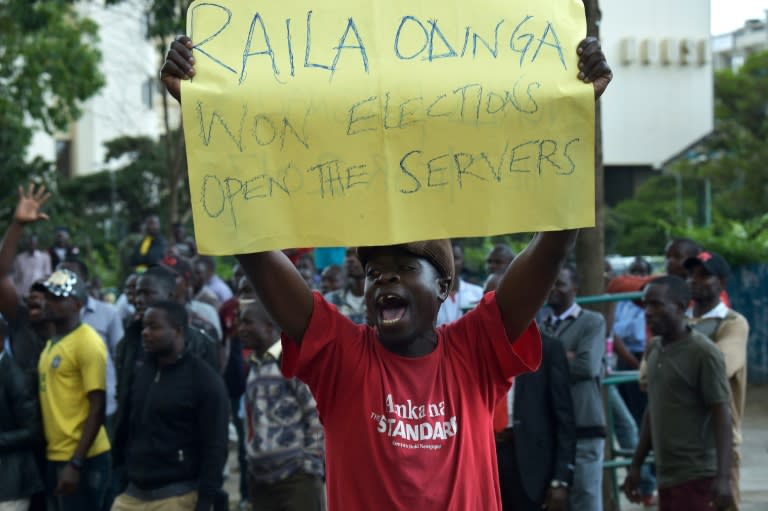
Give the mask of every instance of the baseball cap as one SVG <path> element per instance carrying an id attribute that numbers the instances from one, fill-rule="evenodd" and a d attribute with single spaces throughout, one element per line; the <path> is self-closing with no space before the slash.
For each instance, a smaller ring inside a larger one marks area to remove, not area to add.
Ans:
<path id="1" fill-rule="evenodd" d="M 180 256 L 174 256 L 168 255 L 161 260 L 161 264 L 167 267 L 188 281 L 191 279 L 193 271 L 192 264 L 187 259 Z"/>
<path id="2" fill-rule="evenodd" d="M 41 290 L 60 298 L 73 297 L 85 302 L 87 299 L 87 289 L 85 283 L 80 280 L 74 272 L 64 269 L 58 269 L 51 274 L 46 280 L 34 283 L 31 289 Z"/>
<path id="3" fill-rule="evenodd" d="M 450 278 L 452 285 L 454 280 L 454 263 L 452 243 L 449 239 L 421 241 L 400 244 L 390 246 L 396 248 L 400 248 L 411 254 L 428 260 L 438 271 L 441 276 Z M 378 250 L 385 247 L 377 246 L 370 246 L 366 247 L 357 247 L 357 253 L 359 258 L 364 268 L 369 258 Z"/>
<path id="4" fill-rule="evenodd" d="M 730 267 L 724 258 L 715 252 L 705 251 L 701 251 L 699 254 L 684 261 L 683 265 L 687 270 L 691 270 L 697 266 L 702 266 L 708 272 L 721 279 L 726 279 L 730 272 Z"/>

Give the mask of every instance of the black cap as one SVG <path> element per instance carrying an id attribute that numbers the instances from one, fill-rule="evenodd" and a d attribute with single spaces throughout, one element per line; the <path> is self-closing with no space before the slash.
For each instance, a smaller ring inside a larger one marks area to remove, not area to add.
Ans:
<path id="1" fill-rule="evenodd" d="M 683 266 L 689 271 L 698 266 L 702 266 L 707 272 L 721 279 L 726 279 L 730 272 L 730 267 L 724 258 L 715 252 L 706 251 L 702 251 L 697 255 L 685 260 Z"/>

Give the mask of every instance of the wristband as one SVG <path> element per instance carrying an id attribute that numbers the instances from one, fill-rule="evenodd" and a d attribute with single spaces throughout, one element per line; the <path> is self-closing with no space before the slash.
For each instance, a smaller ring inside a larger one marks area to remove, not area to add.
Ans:
<path id="1" fill-rule="evenodd" d="M 84 459 L 78 456 L 74 456 L 69 460 L 68 464 L 70 465 L 79 471 L 82 470 Z"/>

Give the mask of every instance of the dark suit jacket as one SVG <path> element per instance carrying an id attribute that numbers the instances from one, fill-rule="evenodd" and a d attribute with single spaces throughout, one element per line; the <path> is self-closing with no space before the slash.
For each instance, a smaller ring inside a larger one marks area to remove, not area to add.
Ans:
<path id="1" fill-rule="evenodd" d="M 524 488 L 529 497 L 536 502 L 543 502 L 547 488 L 552 480 L 561 480 L 571 484 L 573 476 L 573 467 L 575 456 L 576 436 L 570 385 L 569 368 L 562 342 L 542 334 L 542 364 L 538 371 L 516 377 L 514 385 L 514 438 L 516 457 Z"/>
<path id="2" fill-rule="evenodd" d="M 54 247 L 50 247 L 48 251 L 49 255 L 51 259 L 51 267 L 54 271 L 60 263 L 66 260 L 71 258 L 75 258 L 79 256 L 79 249 L 76 247 L 67 247 L 64 259 L 60 259 Z"/>

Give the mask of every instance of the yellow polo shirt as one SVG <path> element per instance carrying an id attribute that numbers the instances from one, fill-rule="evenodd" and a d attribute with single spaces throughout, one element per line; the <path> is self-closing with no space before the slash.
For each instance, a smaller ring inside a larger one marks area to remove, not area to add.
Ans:
<path id="1" fill-rule="evenodd" d="M 41 355 L 38 366 L 39 376 L 39 394 L 45 435 L 47 443 L 47 459 L 53 461 L 68 461 L 74 454 L 75 449 L 81 437 L 89 409 L 88 393 L 95 390 L 105 391 L 106 383 L 106 365 L 107 355 L 105 343 L 93 328 L 85 324 L 81 325 L 56 342 L 48 341 Z M 103 424 L 86 456 L 90 458 L 110 450 L 110 443 Z"/>

